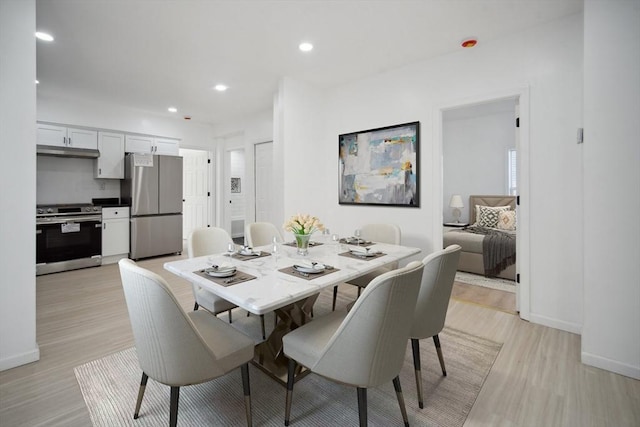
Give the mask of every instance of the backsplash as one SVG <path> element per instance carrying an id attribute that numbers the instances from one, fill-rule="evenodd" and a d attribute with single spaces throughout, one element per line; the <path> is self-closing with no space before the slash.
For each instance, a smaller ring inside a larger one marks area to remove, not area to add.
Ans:
<path id="1" fill-rule="evenodd" d="M 36 200 L 37 204 L 86 203 L 90 203 L 92 198 L 120 197 L 120 180 L 114 179 L 94 179 L 94 159 L 70 158 L 46 156 L 37 156 L 37 187 Z"/>

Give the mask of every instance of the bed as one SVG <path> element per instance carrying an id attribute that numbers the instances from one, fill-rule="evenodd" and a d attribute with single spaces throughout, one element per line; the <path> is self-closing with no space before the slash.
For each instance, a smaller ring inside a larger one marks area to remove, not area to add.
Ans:
<path id="1" fill-rule="evenodd" d="M 515 196 L 491 195 L 470 195 L 469 200 L 469 226 L 445 232 L 443 236 L 443 247 L 456 243 L 462 247 L 459 263 L 458 270 L 490 277 L 497 277 L 512 280 L 516 279 L 515 252 Z M 481 225 L 492 225 L 493 215 L 500 220 L 499 228 L 496 220 L 496 227 L 485 227 Z M 477 218 L 478 214 L 482 218 Z"/>

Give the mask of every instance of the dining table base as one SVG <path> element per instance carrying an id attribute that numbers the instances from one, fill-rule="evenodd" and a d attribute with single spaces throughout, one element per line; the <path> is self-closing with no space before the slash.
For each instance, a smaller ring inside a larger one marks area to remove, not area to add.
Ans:
<path id="1" fill-rule="evenodd" d="M 283 351 L 283 343 L 282 339 L 287 333 L 308 322 L 312 319 L 312 308 L 319 295 L 318 293 L 275 310 L 277 318 L 277 323 L 272 333 L 268 336 L 266 340 L 256 346 L 252 363 L 283 386 L 287 385 L 287 376 L 288 360 Z M 309 373 L 308 369 L 298 364 L 296 369 L 294 381 L 297 381 Z"/>

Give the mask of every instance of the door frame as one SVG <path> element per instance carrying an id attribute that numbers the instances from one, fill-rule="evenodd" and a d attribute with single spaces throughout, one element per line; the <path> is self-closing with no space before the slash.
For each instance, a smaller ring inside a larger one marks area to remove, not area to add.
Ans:
<path id="1" fill-rule="evenodd" d="M 530 320 L 531 284 L 530 261 L 530 220 L 529 163 L 530 141 L 529 137 L 530 129 L 530 103 L 529 86 L 519 88 L 507 89 L 477 96 L 440 102 L 434 109 L 433 116 L 433 174 L 432 178 L 434 183 L 433 223 L 434 251 L 442 248 L 443 240 L 443 153 L 443 112 L 449 110 L 471 106 L 504 99 L 517 98 L 519 107 L 519 137 L 516 148 L 518 152 L 518 195 L 521 203 L 518 207 L 518 225 L 516 245 L 516 270 L 520 278 L 516 304 L 519 310 L 520 317 L 525 320 Z"/>

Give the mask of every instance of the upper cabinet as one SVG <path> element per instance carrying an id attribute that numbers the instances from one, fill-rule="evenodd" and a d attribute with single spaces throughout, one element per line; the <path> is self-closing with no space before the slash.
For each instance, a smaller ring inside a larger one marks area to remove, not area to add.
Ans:
<path id="1" fill-rule="evenodd" d="M 125 152 L 140 153 L 153 153 L 153 137 L 147 136 L 130 135 L 126 135 L 125 144 Z"/>
<path id="2" fill-rule="evenodd" d="M 179 155 L 179 140 L 175 139 L 133 135 L 126 135 L 125 151 L 135 153 L 155 154 L 160 155 Z"/>
<path id="3" fill-rule="evenodd" d="M 179 155 L 179 140 L 167 138 L 160 138 L 156 137 L 154 140 L 155 150 L 154 154 L 163 155 L 175 155 L 175 156 Z"/>
<path id="4" fill-rule="evenodd" d="M 124 164 L 125 142 L 125 134 L 98 131 L 98 149 L 100 152 L 100 157 L 97 158 L 95 165 L 95 172 L 94 176 L 97 178 L 124 179 Z"/>
<path id="5" fill-rule="evenodd" d="M 37 144 L 42 145 L 64 147 L 72 148 L 97 149 L 97 131 L 92 130 L 68 127 L 43 123 L 37 123 Z"/>

